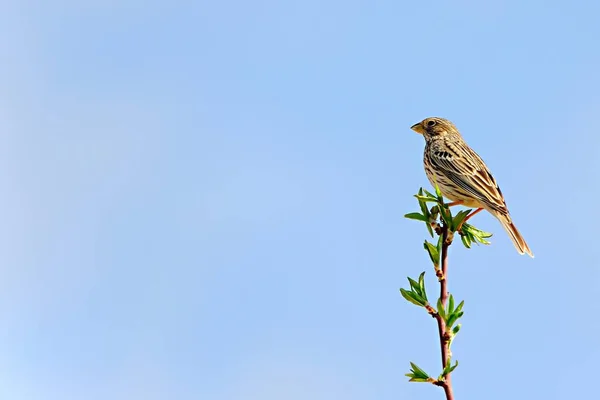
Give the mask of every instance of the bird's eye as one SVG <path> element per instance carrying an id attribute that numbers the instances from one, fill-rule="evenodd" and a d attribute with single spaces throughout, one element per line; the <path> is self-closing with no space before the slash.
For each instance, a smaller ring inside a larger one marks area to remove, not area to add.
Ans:
<path id="1" fill-rule="evenodd" d="M 436 123 L 436 121 L 435 120 L 431 120 L 427 122 L 427 127 L 433 127 Z"/>

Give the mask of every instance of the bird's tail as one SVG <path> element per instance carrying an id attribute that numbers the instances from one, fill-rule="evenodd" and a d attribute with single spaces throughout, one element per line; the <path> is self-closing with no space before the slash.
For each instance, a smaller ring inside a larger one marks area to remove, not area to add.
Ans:
<path id="1" fill-rule="evenodd" d="M 508 216 L 496 215 L 498 219 L 508 234 L 519 254 L 527 254 L 533 258 L 534 256 L 529 247 L 520 233 L 512 222 L 511 218 Z"/>

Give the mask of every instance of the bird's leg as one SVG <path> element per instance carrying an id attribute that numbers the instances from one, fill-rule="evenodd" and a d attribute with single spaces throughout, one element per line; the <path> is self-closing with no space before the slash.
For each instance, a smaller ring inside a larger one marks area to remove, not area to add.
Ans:
<path id="1" fill-rule="evenodd" d="M 472 212 L 468 215 L 466 217 L 461 223 L 459 227 L 458 226 L 457 231 L 461 231 L 459 230 L 461 229 L 463 224 L 472 217 L 476 214 L 482 211 L 484 209 L 482 208 L 477 208 L 476 210 Z"/>
<path id="2" fill-rule="evenodd" d="M 465 222 L 476 214 L 482 211 L 484 209 L 480 207 L 481 208 L 478 208 L 474 211 L 469 214 L 463 221 L 463 223 Z"/>
<path id="3" fill-rule="evenodd" d="M 450 207 L 458 205 L 462 205 L 463 203 L 463 201 L 455 201 L 453 202 L 445 204 L 447 205 L 445 206 Z"/>

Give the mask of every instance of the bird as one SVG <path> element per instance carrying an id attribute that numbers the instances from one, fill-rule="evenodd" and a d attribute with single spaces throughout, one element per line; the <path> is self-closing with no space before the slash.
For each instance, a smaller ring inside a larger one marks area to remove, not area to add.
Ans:
<path id="1" fill-rule="evenodd" d="M 437 185 L 443 196 L 451 200 L 449 206 L 460 205 L 477 208 L 464 219 L 463 223 L 476 214 L 483 210 L 489 211 L 499 221 L 508 234 L 519 254 L 527 254 L 533 258 L 533 254 L 526 242 L 514 224 L 508 209 L 503 195 L 495 179 L 481 157 L 469 147 L 456 127 L 451 121 L 438 117 L 429 117 L 411 126 L 412 130 L 422 135 L 425 139 L 424 160 L 424 167 L 428 179 L 434 187 Z"/>

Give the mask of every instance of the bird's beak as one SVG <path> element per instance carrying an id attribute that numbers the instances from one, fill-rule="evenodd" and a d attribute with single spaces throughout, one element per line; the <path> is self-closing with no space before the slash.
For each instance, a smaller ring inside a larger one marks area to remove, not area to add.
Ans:
<path id="1" fill-rule="evenodd" d="M 421 123 L 417 123 L 412 126 L 411 127 L 412 130 L 420 134 L 423 134 L 424 132 L 424 130 Z"/>

